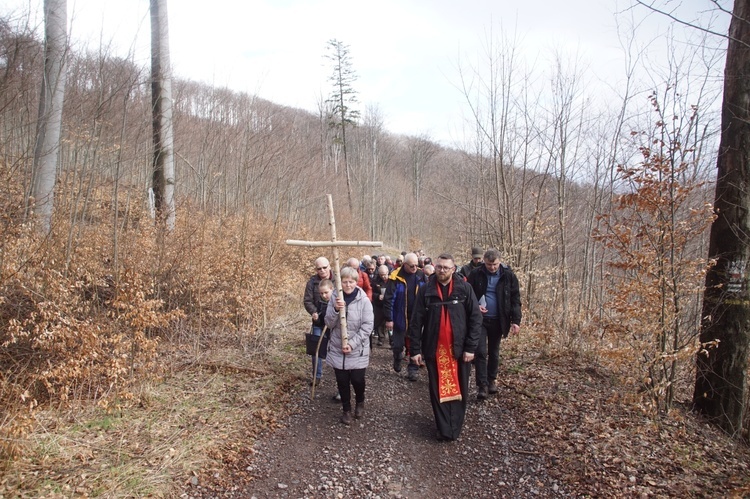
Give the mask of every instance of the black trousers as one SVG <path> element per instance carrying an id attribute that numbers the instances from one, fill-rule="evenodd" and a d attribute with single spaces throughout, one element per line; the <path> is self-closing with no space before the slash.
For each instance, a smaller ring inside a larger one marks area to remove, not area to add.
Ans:
<path id="1" fill-rule="evenodd" d="M 366 368 L 349 370 L 334 369 L 338 389 L 341 399 L 343 412 L 351 412 L 351 387 L 354 387 L 355 396 L 355 400 L 357 404 L 361 403 L 365 401 L 365 376 Z"/>
<path id="2" fill-rule="evenodd" d="M 496 381 L 499 365 L 499 357 L 500 345 L 502 334 L 500 328 L 500 323 L 498 318 L 484 318 L 481 330 L 481 334 L 479 344 L 475 353 L 476 382 L 477 386 L 487 386 L 489 381 Z"/>
<path id="3" fill-rule="evenodd" d="M 412 361 L 408 348 L 406 332 L 394 328 L 393 332 L 391 348 L 393 352 L 393 358 L 399 360 L 403 359 L 404 346 L 408 349 L 406 353 L 409 361 L 407 368 L 407 372 L 419 372 L 419 366 Z"/>
<path id="4" fill-rule="evenodd" d="M 458 373 L 459 385 L 462 396 L 461 400 L 440 403 L 439 398 L 438 383 L 437 360 L 433 359 L 426 362 L 428 374 L 428 379 L 430 398 L 436 425 L 438 433 L 445 439 L 454 440 L 458 438 L 461 432 L 465 417 L 468 400 L 468 388 L 471 369 L 471 363 L 458 360 Z"/>

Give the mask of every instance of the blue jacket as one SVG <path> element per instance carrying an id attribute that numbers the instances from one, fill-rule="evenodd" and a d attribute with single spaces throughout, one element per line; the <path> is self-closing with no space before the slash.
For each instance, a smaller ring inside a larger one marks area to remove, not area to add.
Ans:
<path id="1" fill-rule="evenodd" d="M 409 322 L 408 311 L 415 302 L 417 293 L 419 289 L 425 282 L 425 276 L 421 269 L 417 269 L 415 276 L 417 283 L 412 296 L 407 294 L 407 282 L 403 268 L 394 269 L 389 276 L 383 306 L 384 321 L 388 322 L 392 321 L 394 324 L 394 329 L 400 331 L 407 331 Z"/>

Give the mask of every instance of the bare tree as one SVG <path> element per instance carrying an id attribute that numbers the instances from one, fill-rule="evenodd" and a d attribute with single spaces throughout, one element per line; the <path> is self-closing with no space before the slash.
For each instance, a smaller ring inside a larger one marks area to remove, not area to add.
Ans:
<path id="1" fill-rule="evenodd" d="M 44 232 L 50 232 L 54 201 L 54 189 L 57 177 L 56 173 L 62 123 L 62 115 L 66 76 L 67 28 L 67 0 L 45 0 L 44 5 L 45 27 L 45 65 L 40 98 L 33 172 L 33 197 L 35 201 L 34 211 L 41 221 L 41 227 Z"/>
<path id="2" fill-rule="evenodd" d="M 562 310 L 559 323 L 561 331 L 567 331 L 569 315 L 569 242 L 568 238 L 570 198 L 568 192 L 571 182 L 575 177 L 575 169 L 580 160 L 578 156 L 583 133 L 584 109 L 584 97 L 582 92 L 581 71 L 576 60 L 567 65 L 560 54 L 555 54 L 555 68 L 552 78 L 552 94 L 548 125 L 548 136 L 544 144 L 555 170 L 557 211 L 558 241 L 558 255 L 559 283 L 558 287 Z"/>
<path id="3" fill-rule="evenodd" d="M 153 159 L 153 179 L 154 203 L 158 220 L 166 224 L 167 229 L 171 231 L 175 224 L 174 187 L 175 187 L 172 108 L 172 82 L 169 49 L 169 40 L 167 6 L 167 0 L 151 0 L 150 6 L 151 20 L 151 56 L 153 135 L 154 152 Z"/>
<path id="4" fill-rule="evenodd" d="M 408 137 L 407 144 L 410 156 L 410 161 L 409 165 L 412 184 L 412 192 L 417 211 L 421 211 L 420 208 L 424 179 L 425 180 L 427 167 L 430 161 L 437 151 L 436 143 L 430 141 L 428 134 L 424 134 L 416 137 Z"/>

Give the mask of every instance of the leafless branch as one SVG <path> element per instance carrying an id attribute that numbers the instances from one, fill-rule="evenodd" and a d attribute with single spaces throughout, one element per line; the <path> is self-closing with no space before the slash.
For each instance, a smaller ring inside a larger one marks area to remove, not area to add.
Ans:
<path id="1" fill-rule="evenodd" d="M 728 39 L 732 38 L 727 34 L 723 34 L 681 19 L 676 16 L 671 12 L 668 12 L 655 6 L 656 1 L 635 0 L 636 4 L 645 7 L 653 12 L 660 14 L 670 19 L 679 24 L 719 37 Z M 716 7 L 718 11 L 734 16 L 732 12 L 726 9 L 719 4 L 719 0 L 710 0 Z M 733 40 L 743 45 L 747 46 L 749 45 L 741 40 Z M 747 22 L 746 18 L 741 21 Z"/>

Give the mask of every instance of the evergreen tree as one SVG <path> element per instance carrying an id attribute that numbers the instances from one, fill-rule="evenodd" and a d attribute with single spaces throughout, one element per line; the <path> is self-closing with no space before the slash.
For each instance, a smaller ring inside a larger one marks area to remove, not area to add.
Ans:
<path id="1" fill-rule="evenodd" d="M 352 193 L 350 168 L 348 163 L 346 133 L 348 128 L 356 126 L 359 118 L 359 111 L 351 107 L 357 103 L 357 93 L 353 86 L 357 78 L 357 74 L 353 69 L 348 45 L 336 39 L 328 40 L 326 58 L 333 63 L 332 74 L 329 80 L 332 84 L 332 92 L 327 102 L 330 106 L 330 113 L 328 117 L 328 125 L 335 130 L 334 145 L 341 147 L 343 163 L 346 181 L 349 211 L 352 211 L 354 206 Z"/>

